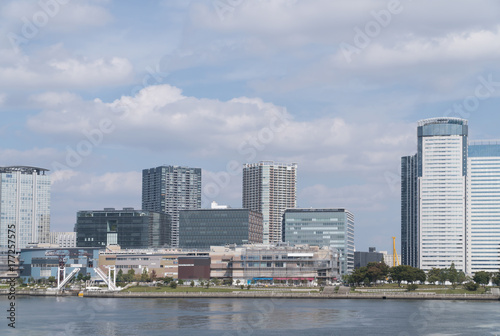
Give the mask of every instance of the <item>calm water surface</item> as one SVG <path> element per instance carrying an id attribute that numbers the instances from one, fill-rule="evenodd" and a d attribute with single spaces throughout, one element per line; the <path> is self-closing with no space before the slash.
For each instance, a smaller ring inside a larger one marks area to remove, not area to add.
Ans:
<path id="1" fill-rule="evenodd" d="M 8 328 L 7 310 L 9 302 L 4 295 L 0 299 L 0 307 L 3 312 L 0 328 L 0 335 L 41 335 L 110 335 L 114 336 L 129 335 L 220 335 L 224 336 L 235 335 L 241 336 L 262 335 L 395 335 L 399 336 L 420 335 L 500 335 L 500 302 L 442 301 L 356 300 L 271 299 L 109 299 L 66 297 L 16 297 L 16 329 Z"/>

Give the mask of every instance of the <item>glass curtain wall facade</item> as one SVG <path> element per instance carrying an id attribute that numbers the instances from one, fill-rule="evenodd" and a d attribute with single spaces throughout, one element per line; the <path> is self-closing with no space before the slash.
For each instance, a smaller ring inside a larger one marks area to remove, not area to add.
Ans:
<path id="1" fill-rule="evenodd" d="M 251 164 L 245 164 L 243 170 L 243 208 L 250 209 L 262 213 L 263 217 L 263 240 L 264 244 L 282 242 L 282 217 L 285 210 L 296 207 L 297 164 L 293 163 L 291 164 L 275 163 L 272 161 L 260 161 L 262 162 Z"/>
<path id="2" fill-rule="evenodd" d="M 51 186 L 50 177 L 46 175 L 47 169 L 23 166 L 14 166 L 10 167 L 0 167 L 0 250 L 7 251 L 9 229 L 15 229 L 16 249 L 26 248 L 29 243 L 49 243 L 50 221 L 50 194 Z"/>
<path id="3" fill-rule="evenodd" d="M 419 249 L 418 229 L 417 216 L 418 210 L 417 175 L 417 155 L 407 156 L 401 158 L 401 250 L 402 264 L 414 267 L 418 267 L 419 259 L 418 255 Z"/>
<path id="4" fill-rule="evenodd" d="M 204 248 L 208 249 L 212 246 L 232 244 L 262 243 L 262 214 L 248 209 L 202 209 L 198 210 L 181 210 L 179 213 L 179 247 L 184 248 Z"/>
<path id="5" fill-rule="evenodd" d="M 413 228 L 412 206 L 417 206 L 416 226 L 418 227 L 418 262 L 416 266 L 426 271 L 434 267 L 439 268 L 448 268 L 453 262 L 457 269 L 466 271 L 466 231 L 467 213 L 466 209 L 467 157 L 468 124 L 466 120 L 455 118 L 432 118 L 419 121 L 417 130 L 418 150 L 416 156 L 416 171 L 417 187 L 416 196 L 412 188 L 414 163 L 410 157 L 402 157 L 402 252 L 405 256 L 404 263 L 411 263 L 412 250 L 408 246 Z"/>
<path id="6" fill-rule="evenodd" d="M 171 216 L 172 225 L 170 245 L 174 247 L 178 246 L 179 240 L 179 210 L 196 209 L 201 209 L 201 168 L 194 168 L 174 166 L 162 166 L 149 169 L 144 169 L 142 175 L 142 209 L 150 211 L 166 213 Z"/>
<path id="7" fill-rule="evenodd" d="M 308 244 L 322 247 L 327 246 L 337 250 L 339 254 L 340 270 L 341 274 L 351 273 L 354 268 L 354 217 L 352 213 L 345 209 L 287 209 L 284 214 L 283 218 L 284 236 L 284 241 L 294 245 Z"/>
<path id="8" fill-rule="evenodd" d="M 467 268 L 469 273 L 474 273 L 479 271 L 496 272 L 500 269 L 500 141 L 478 141 L 469 143 L 468 156 L 468 170 L 469 174 L 468 183 L 468 196 L 467 201 L 468 215 L 467 238 Z"/>
<path id="9" fill-rule="evenodd" d="M 170 224 L 169 215 L 161 213 L 125 208 L 122 210 L 116 210 L 113 208 L 105 208 L 104 210 L 96 211 L 79 211 L 77 214 L 77 221 L 75 228 L 77 235 L 76 241 L 77 247 L 104 247 L 108 245 L 117 244 L 124 249 L 151 248 L 158 248 L 166 246 L 170 240 Z"/>

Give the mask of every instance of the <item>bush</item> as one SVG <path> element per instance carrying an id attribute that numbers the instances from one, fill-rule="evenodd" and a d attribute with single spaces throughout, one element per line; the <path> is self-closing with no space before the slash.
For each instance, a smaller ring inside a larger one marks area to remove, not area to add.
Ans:
<path id="1" fill-rule="evenodd" d="M 240 288 L 243 290 L 245 286 L 243 284 L 239 286 L 241 287 Z"/>
<path id="2" fill-rule="evenodd" d="M 407 291 L 415 291 L 418 287 L 418 285 L 416 284 L 408 284 L 407 287 Z"/>
<path id="3" fill-rule="evenodd" d="M 175 281 L 171 281 L 169 285 L 172 289 L 175 289 L 177 287 L 177 283 Z"/>
<path id="4" fill-rule="evenodd" d="M 470 281 L 464 284 L 464 289 L 468 290 L 469 291 L 476 291 L 479 287 L 480 285 L 474 282 L 474 281 Z"/>

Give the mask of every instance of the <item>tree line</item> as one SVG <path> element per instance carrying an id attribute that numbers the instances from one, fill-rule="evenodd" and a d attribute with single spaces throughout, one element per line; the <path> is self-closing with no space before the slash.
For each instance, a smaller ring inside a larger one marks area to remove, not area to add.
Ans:
<path id="1" fill-rule="evenodd" d="M 495 285 L 500 286 L 500 272 L 491 273 L 483 271 L 476 272 L 472 278 L 468 277 L 464 272 L 456 269 L 453 262 L 450 267 L 441 269 L 437 268 L 433 268 L 426 273 L 422 270 L 408 265 L 403 265 L 390 267 L 383 262 L 370 262 L 366 266 L 355 269 L 352 273 L 344 277 L 345 282 L 351 285 L 357 286 L 361 285 L 370 286 L 376 284 L 380 281 L 396 282 L 400 287 L 402 282 L 413 285 L 418 282 L 422 284 L 426 282 L 433 284 L 439 283 L 443 285 L 447 282 L 454 288 L 465 283 L 467 290 L 475 290 L 481 285 L 486 286 L 491 280 Z"/>

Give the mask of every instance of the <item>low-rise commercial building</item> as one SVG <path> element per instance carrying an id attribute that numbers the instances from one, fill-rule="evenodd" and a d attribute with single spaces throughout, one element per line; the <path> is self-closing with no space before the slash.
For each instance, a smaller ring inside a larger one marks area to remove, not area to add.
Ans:
<path id="1" fill-rule="evenodd" d="M 57 278 L 59 263 L 62 262 L 66 269 L 66 274 L 70 273 L 76 268 L 80 268 L 79 273 L 85 276 L 89 275 L 95 278 L 94 268 L 99 257 L 99 248 L 86 247 L 84 248 L 54 248 L 22 248 L 19 257 L 20 267 L 20 277 L 25 281 L 31 277 L 35 280 L 43 279 L 47 279 L 52 276 Z"/>
<path id="2" fill-rule="evenodd" d="M 235 282 L 244 283 L 292 284 L 313 285 L 320 283 L 331 283 L 337 281 L 340 275 L 340 267 L 338 253 L 333 249 L 327 246 L 323 247 L 305 245 L 291 246 L 287 244 L 278 245 L 254 245 L 232 246 L 212 246 L 210 250 L 211 266 L 211 277 L 223 279 L 231 279 Z"/>
<path id="3" fill-rule="evenodd" d="M 141 275 L 145 269 L 149 276 L 154 272 L 157 278 L 169 277 L 186 280 L 191 279 L 190 275 L 194 274 L 199 277 L 195 279 L 208 279 L 210 276 L 210 272 L 203 271 L 199 271 L 198 262 L 190 262 L 185 258 L 197 258 L 201 257 L 208 258 L 208 251 L 194 251 L 173 248 L 169 249 L 160 249 L 156 250 L 150 249 L 120 249 L 112 250 L 108 249 L 100 253 L 98 265 L 102 270 L 106 272 L 106 266 L 115 266 L 118 273 L 121 269 L 123 274 L 128 273 L 132 268 L 135 275 Z M 179 270 L 179 263 L 181 264 L 182 271 Z"/>

